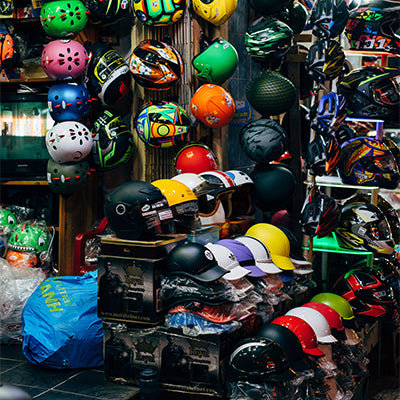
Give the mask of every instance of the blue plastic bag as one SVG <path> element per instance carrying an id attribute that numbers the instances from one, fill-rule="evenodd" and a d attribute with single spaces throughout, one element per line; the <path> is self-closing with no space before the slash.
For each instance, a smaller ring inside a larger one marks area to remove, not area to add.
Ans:
<path id="1" fill-rule="evenodd" d="M 103 365 L 103 341 L 102 320 L 97 317 L 97 270 L 81 276 L 65 276 L 48 278 L 41 283 L 28 299 L 23 311 L 22 320 L 23 352 L 28 361 L 45 367 L 57 369 L 68 369 L 97 367 Z"/>

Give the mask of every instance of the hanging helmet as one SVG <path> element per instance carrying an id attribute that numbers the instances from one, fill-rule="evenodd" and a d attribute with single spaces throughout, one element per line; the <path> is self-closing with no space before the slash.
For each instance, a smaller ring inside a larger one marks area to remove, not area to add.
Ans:
<path id="1" fill-rule="evenodd" d="M 349 203 L 342 208 L 339 220 L 335 230 L 338 241 L 343 247 L 363 251 L 370 251 L 381 254 L 392 254 L 394 250 L 394 244 L 389 225 L 384 215 L 380 209 L 372 204 L 368 203 L 358 203 Z"/>
<path id="2" fill-rule="evenodd" d="M 91 125 L 91 132 L 93 136 L 93 146 L 92 155 L 94 164 L 101 170 L 111 169 L 120 165 L 127 163 L 132 156 L 134 151 L 133 139 L 132 134 L 128 127 L 123 121 L 121 116 L 111 109 L 104 109 L 98 113 L 96 118 Z"/>
<path id="3" fill-rule="evenodd" d="M 394 78 L 400 74 L 398 68 L 390 68 L 371 66 L 369 67 L 363 67 L 353 70 L 338 82 L 338 92 L 342 94 L 347 99 L 348 105 L 348 113 L 350 117 L 359 118 L 384 118 L 397 115 L 400 102 L 399 85 Z"/>
<path id="4" fill-rule="evenodd" d="M 96 24 L 100 24 L 100 23 L 104 26 L 115 23 L 121 20 L 126 16 L 129 16 L 129 2 L 126 0 L 84 0 L 84 4 L 89 12 L 88 17 L 91 23 Z"/>
<path id="5" fill-rule="evenodd" d="M 250 0 L 250 4 L 254 9 L 258 13 L 262 15 L 270 15 L 281 12 L 285 7 L 287 7 L 291 6 L 292 0 L 285 0 L 281 2 L 277 2 L 274 0 Z"/>
<path id="6" fill-rule="evenodd" d="M 253 337 L 241 340 L 232 351 L 229 361 L 228 372 L 230 381 L 244 381 L 254 383 L 274 382 L 275 381 L 283 382 L 291 380 L 296 377 L 296 373 L 289 367 L 289 363 L 286 354 L 278 343 L 271 339 L 266 337 Z"/>
<path id="7" fill-rule="evenodd" d="M 288 140 L 287 133 L 277 121 L 267 118 L 263 118 L 247 122 L 240 132 L 239 139 L 240 144 L 243 150 L 250 159 L 257 162 L 264 163 L 278 160 L 287 149 L 288 147 Z"/>
<path id="8" fill-rule="evenodd" d="M 12 14 L 15 9 L 15 6 L 14 1 L 8 0 L 2 0 L 0 3 L 0 14 L 2 17 L 5 16 L 12 17 Z"/>
<path id="9" fill-rule="evenodd" d="M 357 134 L 355 130 L 351 127 L 348 124 L 344 123 L 338 129 L 335 133 L 335 136 L 340 147 L 346 142 L 357 137 Z"/>
<path id="10" fill-rule="evenodd" d="M 90 174 L 90 167 L 88 161 L 84 160 L 76 163 L 66 163 L 60 164 L 49 158 L 47 165 L 47 181 L 48 181 L 50 190 L 55 193 L 64 195 L 68 195 L 81 190 L 88 182 L 88 178 Z"/>
<path id="11" fill-rule="evenodd" d="M 232 215 L 235 216 L 251 215 L 255 214 L 255 192 L 254 183 L 252 179 L 244 172 L 239 170 L 230 170 L 224 172 L 228 175 L 233 179 L 235 186 L 235 190 L 232 196 Z"/>
<path id="12" fill-rule="evenodd" d="M 378 208 L 382 211 L 386 218 L 388 222 L 392 235 L 392 237 L 395 243 L 400 243 L 400 221 L 399 216 L 396 211 L 390 203 L 381 196 L 379 194 L 377 204 Z"/>
<path id="13" fill-rule="evenodd" d="M 367 7 L 363 6 L 351 12 L 346 27 L 346 35 L 350 45 L 350 49 L 364 51 L 382 51 L 394 54 L 400 54 L 400 38 L 398 34 L 400 15 L 400 11 L 398 7 L 392 7 L 385 5 L 385 2 L 379 2 Z"/>
<path id="14" fill-rule="evenodd" d="M 237 0 L 210 0 L 212 1 L 204 0 L 193 0 L 192 3 L 193 8 L 196 14 L 216 26 L 220 26 L 228 20 L 235 11 L 238 3 Z"/>
<path id="15" fill-rule="evenodd" d="M 0 240 L 2 236 L 7 235 L 10 233 L 17 224 L 17 219 L 13 212 L 9 210 L 6 208 L 0 207 Z"/>
<path id="16" fill-rule="evenodd" d="M 197 198 L 191 189 L 182 183 L 171 179 L 160 179 L 151 183 L 155 186 L 160 189 L 162 193 L 166 198 L 174 216 L 175 223 L 186 228 L 196 228 L 200 227 L 199 210 Z"/>
<path id="17" fill-rule="evenodd" d="M 381 140 L 389 150 L 390 150 L 394 157 L 396 161 L 398 168 L 400 168 L 400 150 L 395 141 L 390 138 L 386 136 L 383 136 Z"/>
<path id="18" fill-rule="evenodd" d="M 399 279 L 399 273 L 396 266 L 392 261 L 392 260 L 386 257 L 374 257 L 371 266 L 368 260 L 364 259 L 360 260 L 352 266 L 352 269 L 361 269 L 367 272 L 371 269 L 374 271 L 373 273 L 378 275 L 379 279 L 385 284 L 391 285 Z"/>
<path id="19" fill-rule="evenodd" d="M 400 174 L 395 160 L 392 154 L 384 144 L 372 138 L 366 137 L 358 137 L 343 144 L 340 154 L 340 158 L 337 167 L 338 171 L 343 183 L 370 186 L 378 186 L 382 188 L 395 189 L 400 181 Z"/>
<path id="20" fill-rule="evenodd" d="M 166 101 L 145 102 L 139 110 L 136 119 L 136 130 L 139 137 L 143 142 L 152 147 L 161 148 L 169 147 L 183 143 L 190 129 L 190 121 L 187 113 L 181 106 L 174 102 Z"/>
<path id="21" fill-rule="evenodd" d="M 166 90 L 177 84 L 183 72 L 183 61 L 181 55 L 175 48 L 168 44 L 160 41 L 148 39 L 141 42 L 133 51 L 130 57 L 129 66 L 131 72 L 136 82 L 147 89 L 152 90 Z"/>
<path id="22" fill-rule="evenodd" d="M 44 3 L 40 11 L 41 24 L 46 34 L 53 38 L 66 38 L 74 35 L 83 30 L 86 25 L 88 19 L 87 14 L 87 10 L 84 4 L 78 0 L 57 0 Z"/>
<path id="23" fill-rule="evenodd" d="M 4 257 L 11 267 L 18 267 L 29 268 L 36 267 L 38 264 L 38 258 L 36 254 L 34 253 L 21 251 L 17 251 L 9 249 L 6 252 L 5 257 Z"/>
<path id="24" fill-rule="evenodd" d="M 193 66 L 197 72 L 196 76 L 198 79 L 207 81 L 219 85 L 226 81 L 233 74 L 237 67 L 239 59 L 238 54 L 234 46 L 223 38 L 219 37 L 210 42 L 212 43 L 193 58 L 192 63 Z"/>
<path id="25" fill-rule="evenodd" d="M 248 55 L 255 61 L 260 62 L 264 62 L 280 60 L 287 52 L 292 45 L 293 35 L 292 29 L 285 23 L 273 17 L 257 19 L 253 24 L 249 26 L 245 34 L 245 48 Z"/>
<path id="26" fill-rule="evenodd" d="M 211 182 L 206 179 L 202 176 L 198 174 L 192 173 L 183 173 L 175 176 L 170 179 L 178 181 L 184 184 L 191 189 L 197 198 L 208 193 L 211 193 L 215 189 L 220 186 L 220 184 Z"/>
<path id="27" fill-rule="evenodd" d="M 89 114 L 91 99 L 89 92 L 83 85 L 75 83 L 60 83 L 62 84 L 57 84 L 50 87 L 48 93 L 48 106 L 50 115 L 55 122 L 73 120 L 80 120 Z"/>
<path id="28" fill-rule="evenodd" d="M 306 61 L 306 67 L 309 73 L 316 82 L 320 82 L 337 78 L 343 69 L 345 59 L 345 55 L 340 43 L 332 39 L 323 39 L 315 42 L 310 48 Z"/>
<path id="29" fill-rule="evenodd" d="M 233 117 L 235 110 L 235 103 L 230 93 L 221 86 L 212 84 L 204 84 L 198 88 L 192 97 L 190 103 L 190 109 L 195 118 L 201 121 L 210 128 L 219 128 L 229 124 Z"/>
<path id="30" fill-rule="evenodd" d="M 296 89 L 291 81 L 279 73 L 271 71 L 267 71 L 255 78 L 248 86 L 246 90 L 246 96 L 251 106 L 264 117 L 267 117 L 284 113 L 288 111 L 296 101 L 297 95 Z"/>
<path id="31" fill-rule="evenodd" d="M 177 153 L 174 158 L 174 164 L 177 174 L 188 173 L 192 173 L 199 174 L 199 173 L 211 170 L 217 170 L 218 168 L 217 160 L 215 155 L 209 147 L 201 143 L 189 143 L 181 148 Z"/>
<path id="32" fill-rule="evenodd" d="M 294 35 L 300 34 L 306 27 L 307 23 L 309 17 L 307 7 L 298 1 L 294 1 L 292 5 L 289 9 L 289 18 L 287 24 L 292 30 Z"/>
<path id="33" fill-rule="evenodd" d="M 153 238 L 160 234 L 170 233 L 173 229 L 173 215 L 171 210 L 165 197 L 158 188 L 149 183 L 141 181 L 131 181 L 121 185 L 105 197 L 105 213 L 109 226 L 115 233 L 118 238 L 132 240 Z"/>
<path id="34" fill-rule="evenodd" d="M 334 291 L 349 301 L 356 316 L 363 316 L 368 318 L 393 319 L 398 315 L 397 304 L 393 294 L 393 289 L 388 285 L 383 283 L 374 271 L 366 271 L 359 269 L 352 269 L 338 279 L 333 288 Z"/>
<path id="35" fill-rule="evenodd" d="M 93 97 L 97 97 L 105 104 L 109 106 L 114 104 L 126 96 L 129 92 L 131 85 L 131 79 L 129 67 L 122 57 L 109 45 L 102 43 L 93 43 L 88 45 L 90 52 L 90 59 L 88 67 L 86 71 L 86 85 Z"/>
<path id="36" fill-rule="evenodd" d="M 345 0 L 317 0 L 312 9 L 310 15 L 310 23 L 312 27 L 312 33 L 319 38 L 323 38 L 324 39 L 337 37 L 344 31 L 349 15 L 349 10 Z"/>
<path id="37" fill-rule="evenodd" d="M 154 26 L 166 26 L 174 23 L 181 18 L 186 8 L 186 0 L 178 0 L 171 2 L 168 0 L 134 0 L 133 5 L 136 16 L 143 24 Z"/>
<path id="38" fill-rule="evenodd" d="M 88 54 L 84 46 L 75 40 L 67 39 L 61 40 L 54 40 L 50 42 L 43 48 L 41 62 L 43 69 L 49 78 L 56 80 L 76 79 L 83 75 L 88 64 Z"/>
<path id="39" fill-rule="evenodd" d="M 353 310 L 349 302 L 343 297 L 335 293 L 323 292 L 318 294 L 311 298 L 310 302 L 319 302 L 325 304 L 330 307 L 337 311 L 343 320 L 345 326 L 349 324 L 350 322 L 354 320 L 354 315 Z"/>
<path id="40" fill-rule="evenodd" d="M 166 276 L 174 275 L 178 275 L 186 276 L 196 281 L 203 282 L 212 282 L 218 280 L 229 272 L 218 265 L 214 256 L 210 250 L 202 244 L 187 242 L 177 246 L 170 251 L 166 258 L 162 273 Z"/>
<path id="41" fill-rule="evenodd" d="M 20 53 L 19 49 L 17 45 L 16 36 L 13 34 L 8 33 L 9 29 L 5 32 L 0 32 L 0 68 L 5 69 L 13 68 L 17 66 L 20 60 Z"/>

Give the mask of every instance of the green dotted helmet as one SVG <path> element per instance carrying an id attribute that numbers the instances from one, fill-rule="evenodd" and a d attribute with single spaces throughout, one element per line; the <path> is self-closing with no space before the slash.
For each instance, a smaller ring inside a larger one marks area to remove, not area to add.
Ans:
<path id="1" fill-rule="evenodd" d="M 220 37 L 216 39 L 207 47 L 203 51 L 193 58 L 192 63 L 193 67 L 198 71 L 197 78 L 216 84 L 221 84 L 227 80 L 233 74 L 237 67 L 238 63 L 238 53 L 232 44 Z"/>
<path id="2" fill-rule="evenodd" d="M 52 1 L 44 4 L 41 10 L 41 22 L 44 30 L 47 35 L 53 38 L 65 38 L 73 36 L 84 29 L 88 20 L 87 14 L 88 12 L 84 4 L 78 0 L 60 0 L 56 1 Z"/>
<path id="3" fill-rule="evenodd" d="M 186 0 L 133 0 L 133 5 L 136 16 L 141 22 L 147 25 L 158 26 L 166 26 L 175 22 L 181 18 L 186 7 Z"/>
<path id="4" fill-rule="evenodd" d="M 9 210 L 5 208 L 0 208 L 0 236 L 9 234 L 13 228 L 17 225 L 17 219 L 15 215 Z"/>
<path id="5" fill-rule="evenodd" d="M 309 301 L 314 302 L 322 303 L 329 306 L 339 313 L 342 319 L 347 321 L 354 319 L 354 315 L 353 310 L 350 304 L 346 299 L 339 295 L 334 293 L 327 292 L 323 292 L 316 295 Z"/>

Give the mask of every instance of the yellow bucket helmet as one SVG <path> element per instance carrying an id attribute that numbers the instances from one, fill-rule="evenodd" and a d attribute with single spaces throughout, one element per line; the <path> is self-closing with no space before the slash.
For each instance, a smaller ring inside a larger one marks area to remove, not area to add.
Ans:
<path id="1" fill-rule="evenodd" d="M 192 3 L 194 11 L 201 17 L 214 25 L 219 26 L 226 22 L 235 11 L 238 3 L 237 0 L 193 0 Z"/>

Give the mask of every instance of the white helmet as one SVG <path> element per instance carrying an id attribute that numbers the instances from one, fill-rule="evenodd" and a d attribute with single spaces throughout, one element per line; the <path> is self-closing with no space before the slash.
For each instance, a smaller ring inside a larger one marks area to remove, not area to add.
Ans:
<path id="1" fill-rule="evenodd" d="M 245 184 L 254 184 L 253 180 L 250 178 L 248 174 L 239 170 L 230 170 L 224 172 L 229 175 L 233 180 L 236 186 L 239 186 Z"/>
<path id="2" fill-rule="evenodd" d="M 218 185 L 208 181 L 203 177 L 197 174 L 193 173 L 183 173 L 175 176 L 170 179 L 172 179 L 180 182 L 184 184 L 190 188 L 197 197 L 208 193 L 215 189 Z"/>
<path id="3" fill-rule="evenodd" d="M 92 149 L 93 143 L 93 138 L 90 132 L 86 126 L 76 121 L 65 121 L 56 124 L 46 133 L 46 147 L 52 159 L 57 163 L 78 162 L 86 158 Z"/>
<path id="4" fill-rule="evenodd" d="M 200 201 L 199 204 L 199 215 L 201 223 L 201 226 L 206 226 L 218 224 L 224 224 L 226 220 L 226 216 L 224 208 L 220 199 L 216 203 L 216 205 L 213 210 L 209 213 L 205 213 L 201 212 L 200 207 Z M 213 198 L 214 197 L 207 194 L 207 195 L 204 196 L 209 196 Z"/>

